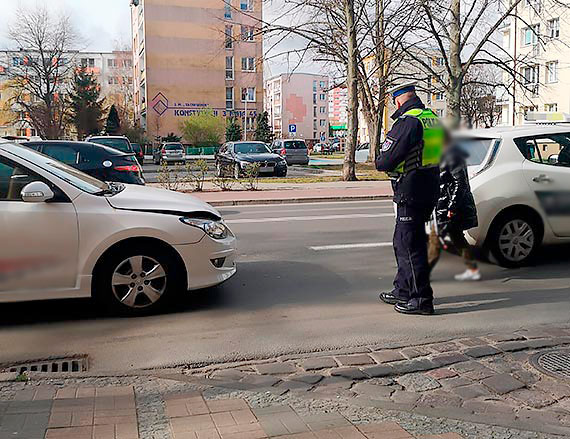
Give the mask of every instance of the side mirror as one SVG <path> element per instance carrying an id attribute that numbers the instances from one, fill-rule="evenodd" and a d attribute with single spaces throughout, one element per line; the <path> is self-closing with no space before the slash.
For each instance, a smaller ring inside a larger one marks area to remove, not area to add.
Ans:
<path id="1" fill-rule="evenodd" d="M 549 156 L 548 161 L 549 164 L 558 164 L 559 155 L 555 154 L 553 154 Z"/>
<path id="2" fill-rule="evenodd" d="M 48 185 L 43 182 L 39 181 L 35 181 L 28 184 L 22 189 L 21 194 L 22 200 L 25 202 L 36 202 L 34 203 L 46 202 L 54 197 L 54 193 Z"/>

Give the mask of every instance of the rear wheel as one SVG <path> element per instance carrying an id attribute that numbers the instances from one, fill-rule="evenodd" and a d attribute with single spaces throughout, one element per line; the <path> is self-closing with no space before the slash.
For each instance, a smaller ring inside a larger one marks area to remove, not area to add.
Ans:
<path id="1" fill-rule="evenodd" d="M 489 245 L 491 253 L 501 266 L 514 268 L 524 266 L 531 262 L 537 251 L 542 239 L 540 228 L 535 219 L 531 216 L 523 212 L 514 212 L 506 215 L 499 219 L 494 225 L 489 237 Z"/>
<path id="2" fill-rule="evenodd" d="M 160 248 L 148 248 L 148 246 L 134 245 L 134 246 L 116 251 L 106 257 L 99 269 L 95 274 L 94 284 L 97 297 L 111 312 L 127 315 L 141 315 L 154 312 L 166 305 L 176 291 L 185 288 L 184 273 L 175 257 L 168 252 Z"/>

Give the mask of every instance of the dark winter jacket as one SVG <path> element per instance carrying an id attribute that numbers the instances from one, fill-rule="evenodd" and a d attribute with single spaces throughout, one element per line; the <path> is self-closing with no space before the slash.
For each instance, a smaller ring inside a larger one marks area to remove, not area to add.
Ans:
<path id="1" fill-rule="evenodd" d="M 395 122 L 392 128 L 388 133 L 377 158 L 376 163 L 377 170 L 391 173 L 403 162 L 413 148 L 423 141 L 423 127 L 418 118 L 403 115 L 408 111 L 414 109 L 422 109 L 426 107 L 418 97 L 414 97 L 403 104 L 391 117 Z M 439 173 L 436 167 L 428 169 L 418 169 L 392 180 L 394 196 L 394 203 L 403 204 L 420 208 L 427 207 L 430 211 L 434 208 L 439 192 Z"/>
<path id="2" fill-rule="evenodd" d="M 467 230 L 476 227 L 478 224 L 476 207 L 469 183 L 466 160 L 468 156 L 463 150 L 456 146 L 451 146 L 443 155 L 440 167 L 440 196 L 438 201 L 436 210 L 439 229 L 442 234 L 451 229 L 456 230 Z M 448 212 L 452 212 L 453 215 L 449 219 Z"/>

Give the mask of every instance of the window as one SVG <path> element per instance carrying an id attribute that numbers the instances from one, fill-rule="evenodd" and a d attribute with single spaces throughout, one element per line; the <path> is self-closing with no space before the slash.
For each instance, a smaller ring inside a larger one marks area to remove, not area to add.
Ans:
<path id="1" fill-rule="evenodd" d="M 320 114 L 326 114 L 326 107 L 322 106 L 321 106 L 319 110 Z"/>
<path id="2" fill-rule="evenodd" d="M 256 102 L 255 89 L 255 87 L 245 87 L 241 89 L 241 92 L 242 102 Z"/>
<path id="3" fill-rule="evenodd" d="M 325 127 L 326 125 L 326 121 L 325 119 L 321 119 L 320 121 L 320 125 L 321 127 Z"/>
<path id="4" fill-rule="evenodd" d="M 523 37 L 524 45 L 528 46 L 529 45 L 534 45 L 538 43 L 538 39 L 539 31 L 540 28 L 539 25 L 533 25 L 523 29 Z"/>
<path id="5" fill-rule="evenodd" d="M 73 165 L 78 164 L 78 151 L 72 148 L 65 146 L 57 145 L 45 145 L 42 151 L 44 154 L 54 158 L 61 162 L 65 163 L 69 165 Z"/>
<path id="6" fill-rule="evenodd" d="M 108 59 L 108 63 L 107 63 L 109 68 L 116 68 L 117 66 L 117 60 L 115 59 Z"/>
<path id="7" fill-rule="evenodd" d="M 22 189 L 28 184 L 34 181 L 42 181 L 47 183 L 44 179 L 17 164 L 2 158 L 0 158 L 0 201 L 22 201 L 21 196 Z M 50 183 L 49 185 L 56 193 L 56 188 Z"/>
<path id="8" fill-rule="evenodd" d="M 444 66 L 445 64 L 444 58 L 442 57 L 436 57 L 434 60 L 434 64 L 437 66 Z"/>
<path id="9" fill-rule="evenodd" d="M 320 81 L 319 84 L 320 88 L 323 89 L 326 87 L 326 82 L 324 81 Z"/>
<path id="10" fill-rule="evenodd" d="M 233 87 L 226 87 L 226 109 L 230 110 L 234 108 L 234 91 Z"/>
<path id="11" fill-rule="evenodd" d="M 243 11 L 253 11 L 254 9 L 254 0 L 240 0 L 240 9 Z"/>
<path id="12" fill-rule="evenodd" d="M 546 64 L 547 70 L 547 82 L 550 83 L 554 83 L 558 82 L 558 61 L 551 61 L 553 62 L 549 62 Z"/>
<path id="13" fill-rule="evenodd" d="M 557 112 L 558 110 L 557 102 L 552 104 L 545 104 L 544 107 L 545 111 L 548 112 Z"/>
<path id="14" fill-rule="evenodd" d="M 225 28 L 225 48 L 228 49 L 232 49 L 233 47 L 233 29 L 232 25 L 226 25 Z"/>
<path id="15" fill-rule="evenodd" d="M 251 26 L 241 25 L 241 29 L 242 39 L 243 41 L 252 42 L 254 41 L 254 27 Z"/>
<path id="16" fill-rule="evenodd" d="M 555 38 L 559 38 L 560 36 L 560 23 L 559 18 L 555 18 L 548 21 L 548 36 L 553 39 Z"/>
<path id="17" fill-rule="evenodd" d="M 13 57 L 12 60 L 12 65 L 15 66 L 19 66 L 20 64 L 20 58 L 18 57 Z"/>
<path id="18" fill-rule="evenodd" d="M 108 80 L 108 84 L 111 85 L 113 84 L 113 77 L 109 77 Z"/>
<path id="19" fill-rule="evenodd" d="M 528 7 L 532 8 L 535 12 L 540 12 L 542 7 L 542 0 L 525 0 L 525 6 Z"/>
<path id="20" fill-rule="evenodd" d="M 242 71 L 247 72 L 255 72 L 255 58 L 253 57 L 242 57 L 241 60 L 242 67 Z"/>
<path id="21" fill-rule="evenodd" d="M 231 4 L 231 0 L 224 0 L 224 18 L 227 19 L 231 19 L 232 17 L 232 11 Z"/>
<path id="22" fill-rule="evenodd" d="M 313 122 L 313 130 L 317 130 L 318 123 L 317 119 L 314 119 Z"/>
<path id="23" fill-rule="evenodd" d="M 514 139 L 515 143 L 525 159 L 538 163 L 557 166 L 570 167 L 570 133 L 561 133 L 557 134 L 544 135 L 540 137 L 529 137 Z"/>
<path id="24" fill-rule="evenodd" d="M 234 78 L 234 65 L 233 56 L 226 56 L 226 65 L 225 72 L 226 72 L 225 76 L 227 80 L 233 80 Z"/>
<path id="25" fill-rule="evenodd" d="M 317 82 L 315 79 L 313 82 L 313 91 L 316 92 L 317 90 Z"/>
<path id="26" fill-rule="evenodd" d="M 317 104 L 317 95 L 315 92 L 313 95 L 313 104 Z"/>
<path id="27" fill-rule="evenodd" d="M 95 65 L 95 59 L 93 58 L 82 58 L 81 61 L 81 66 L 84 67 L 94 67 Z"/>
<path id="28" fill-rule="evenodd" d="M 440 116 L 440 118 L 444 116 L 444 110 L 442 109 L 436 109 L 436 113 L 439 118 Z"/>
<path id="29" fill-rule="evenodd" d="M 313 108 L 313 115 L 316 119 L 317 115 L 317 108 L 315 105 Z"/>
<path id="30" fill-rule="evenodd" d="M 254 130 L 255 122 L 255 117 L 249 116 L 247 116 L 246 119 L 246 130 L 248 131 L 252 131 Z M 263 148 L 263 152 L 266 152 L 266 148 Z"/>
<path id="31" fill-rule="evenodd" d="M 322 93 L 324 94 L 320 94 L 320 100 L 326 100 L 326 94 Z"/>
<path id="32" fill-rule="evenodd" d="M 523 68 L 522 71 L 523 81 L 525 85 L 533 84 L 537 84 L 538 83 L 539 75 L 539 66 L 535 65 L 533 66 L 528 66 Z"/>
<path id="33" fill-rule="evenodd" d="M 434 99 L 437 101 L 443 101 L 444 99 L 444 93 L 442 92 L 438 92 L 434 94 Z"/>

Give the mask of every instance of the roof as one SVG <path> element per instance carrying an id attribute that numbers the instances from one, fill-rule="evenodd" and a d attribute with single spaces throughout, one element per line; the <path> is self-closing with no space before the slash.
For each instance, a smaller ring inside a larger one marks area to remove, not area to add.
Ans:
<path id="1" fill-rule="evenodd" d="M 502 126 L 485 129 L 463 130 L 455 134 L 459 136 L 468 136 L 488 138 L 505 137 L 520 137 L 544 134 L 558 133 L 563 132 L 570 132 L 570 124 L 554 124 L 546 125 L 536 124 L 536 125 L 510 126 Z"/>

